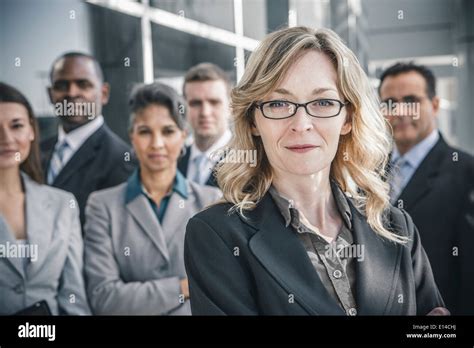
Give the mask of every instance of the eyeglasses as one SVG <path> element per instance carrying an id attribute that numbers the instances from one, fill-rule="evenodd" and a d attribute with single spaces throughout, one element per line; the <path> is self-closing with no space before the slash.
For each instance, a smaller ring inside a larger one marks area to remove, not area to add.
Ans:
<path id="1" fill-rule="evenodd" d="M 419 103 L 424 99 L 432 99 L 427 96 L 421 96 L 410 95 L 402 97 L 400 100 L 398 100 L 393 98 L 389 98 L 382 101 L 384 103 L 390 104 L 394 105 L 394 104 L 399 102 L 406 103 Z"/>
<path id="2" fill-rule="evenodd" d="M 275 100 L 264 102 L 255 103 L 255 106 L 262 112 L 263 116 L 269 119 L 283 119 L 291 117 L 295 115 L 299 107 L 304 107 L 307 114 L 313 117 L 322 118 L 329 118 L 337 116 L 340 114 L 342 107 L 346 106 L 348 102 L 344 103 L 335 99 L 317 99 L 304 103 L 296 103 L 284 100 Z"/>

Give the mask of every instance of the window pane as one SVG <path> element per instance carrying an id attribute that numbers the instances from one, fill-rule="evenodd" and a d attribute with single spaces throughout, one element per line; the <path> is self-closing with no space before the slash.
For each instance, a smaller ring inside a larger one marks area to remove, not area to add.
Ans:
<path id="1" fill-rule="evenodd" d="M 233 0 L 167 0 L 151 0 L 150 5 L 172 13 L 183 16 L 190 19 L 196 20 L 203 23 L 234 32 L 234 19 Z"/>
<path id="2" fill-rule="evenodd" d="M 235 82 L 236 73 L 234 65 L 235 49 L 234 47 L 215 42 L 210 40 L 172 29 L 160 25 L 152 24 L 154 64 L 154 70 L 155 78 L 168 78 L 183 77 L 187 70 L 191 67 L 202 62 L 210 62 L 216 64 L 228 73 L 230 78 Z"/>
<path id="3" fill-rule="evenodd" d="M 263 39 L 266 34 L 267 20 L 267 13 L 266 6 L 267 2 L 264 0 L 243 0 L 242 6 L 243 8 L 243 16 L 244 36 L 259 40 Z"/>

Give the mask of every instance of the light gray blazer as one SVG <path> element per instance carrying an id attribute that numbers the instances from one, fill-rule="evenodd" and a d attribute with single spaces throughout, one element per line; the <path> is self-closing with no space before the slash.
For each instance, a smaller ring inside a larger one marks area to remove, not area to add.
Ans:
<path id="1" fill-rule="evenodd" d="M 101 315 L 191 315 L 189 300 L 185 301 L 180 296 L 180 279 L 186 278 L 183 254 L 185 230 L 188 220 L 207 205 L 217 200 L 221 195 L 220 191 L 214 187 L 202 186 L 190 181 L 186 180 L 188 195 L 186 200 L 176 192 L 172 193 L 161 225 L 147 199 L 142 193 L 126 204 L 126 192 L 130 181 L 114 187 L 90 194 L 86 208 L 85 239 L 85 270 L 87 291 L 93 313 Z"/>
<path id="2" fill-rule="evenodd" d="M 23 263 L 25 259 L 14 255 L 16 240 L 4 217 L 0 213 L 0 242 L 3 254 L 0 255 L 0 315 L 9 315 L 28 307 L 41 300 L 46 300 L 53 314 L 66 314 L 75 315 L 90 314 L 90 310 L 87 302 L 83 274 L 83 248 L 79 216 L 79 208 L 73 195 L 64 191 L 37 183 L 25 174 L 21 173 L 25 191 L 25 208 L 27 243 L 29 247 L 30 259 L 25 268 Z"/>

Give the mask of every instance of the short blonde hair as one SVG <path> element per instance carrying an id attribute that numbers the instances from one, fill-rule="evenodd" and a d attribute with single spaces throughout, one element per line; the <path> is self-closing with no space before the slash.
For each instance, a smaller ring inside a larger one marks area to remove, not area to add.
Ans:
<path id="1" fill-rule="evenodd" d="M 254 120 L 254 103 L 262 99 L 275 90 L 295 61 L 309 50 L 316 50 L 327 55 L 333 63 L 337 73 L 337 88 L 348 104 L 348 114 L 352 127 L 351 132 L 340 137 L 338 149 L 331 165 L 330 175 L 342 189 L 353 197 L 356 207 L 366 215 L 368 223 L 376 233 L 392 241 L 402 243 L 406 242 L 407 238 L 394 233 L 387 228 L 387 217 L 389 206 L 389 187 L 385 179 L 385 169 L 391 147 L 391 140 L 388 123 L 380 113 L 378 99 L 356 57 L 335 32 L 328 29 L 313 29 L 305 27 L 294 27 L 279 30 L 268 35 L 250 57 L 242 78 L 231 94 L 232 113 L 235 132 L 227 149 L 257 150 L 257 166 L 244 165 L 223 160 L 216 170 L 217 183 L 223 192 L 223 199 L 233 204 L 231 210 L 237 210 L 242 216 L 246 210 L 252 210 L 268 191 L 273 179 L 273 172 L 267 157 L 260 137 L 254 136 L 251 131 Z"/>

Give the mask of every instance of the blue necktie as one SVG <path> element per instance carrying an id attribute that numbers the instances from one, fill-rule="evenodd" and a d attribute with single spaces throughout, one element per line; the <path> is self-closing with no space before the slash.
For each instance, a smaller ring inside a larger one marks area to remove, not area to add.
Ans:
<path id="1" fill-rule="evenodd" d="M 406 170 L 410 165 L 408 161 L 402 157 L 400 157 L 395 161 L 394 166 L 392 173 L 390 193 L 390 201 L 393 205 L 403 189 L 403 183 Z"/>
<path id="2" fill-rule="evenodd" d="M 55 150 L 51 160 L 48 172 L 47 181 L 48 184 L 51 185 L 61 170 L 64 164 L 63 162 L 64 160 L 64 155 L 65 151 L 69 146 L 66 140 L 65 140 L 60 144 L 58 144 L 55 148 Z"/>
<path id="3" fill-rule="evenodd" d="M 194 176 L 192 180 L 200 184 L 204 184 L 202 181 L 203 172 L 202 167 L 202 165 L 205 159 L 206 154 L 200 154 L 194 158 L 195 171 Z"/>

